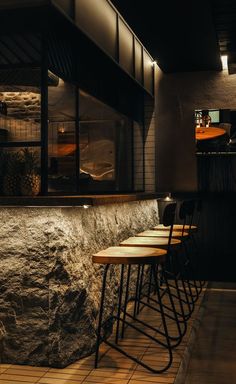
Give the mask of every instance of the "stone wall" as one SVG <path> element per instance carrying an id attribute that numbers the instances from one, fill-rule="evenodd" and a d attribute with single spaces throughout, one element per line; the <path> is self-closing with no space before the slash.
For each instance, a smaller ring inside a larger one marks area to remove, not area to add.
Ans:
<path id="1" fill-rule="evenodd" d="M 0 362 L 62 367 L 92 352 L 95 344 L 95 330 L 100 298 L 101 282 L 103 267 L 92 264 L 92 254 L 109 246 L 114 245 L 134 234 L 149 228 L 158 223 L 158 212 L 156 200 L 143 201 L 86 208 L 0 208 L 0 215 L 1 226 L 0 233 Z M 110 314 L 114 305 L 113 295 L 116 279 L 110 279 L 109 295 L 106 301 L 106 315 Z"/>
<path id="2" fill-rule="evenodd" d="M 12 117 L 24 118 L 24 117 L 28 118 L 32 116 L 40 115 L 41 105 L 40 107 L 41 98 L 40 93 L 31 92 L 30 90 L 25 92 L 0 92 L 0 100 L 7 103 L 7 107 L 8 115 Z"/>
<path id="3" fill-rule="evenodd" d="M 0 128 L 6 130 L 7 134 L 7 140 L 12 141 L 29 141 L 40 140 L 41 101 L 41 97 L 40 93 L 34 92 L 32 89 L 27 91 L 16 92 L 8 91 L 0 91 L 0 100 L 7 103 L 7 116 L 0 115 Z"/>

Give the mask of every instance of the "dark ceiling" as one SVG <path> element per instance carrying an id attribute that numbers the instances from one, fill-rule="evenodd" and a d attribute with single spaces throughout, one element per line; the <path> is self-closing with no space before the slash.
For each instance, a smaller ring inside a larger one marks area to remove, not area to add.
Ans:
<path id="1" fill-rule="evenodd" d="M 236 52 L 236 0 L 124 0 L 112 0 L 113 3 L 157 62 L 164 72 L 192 71 L 211 70 L 221 70 L 221 64 L 220 55 L 232 52 Z"/>

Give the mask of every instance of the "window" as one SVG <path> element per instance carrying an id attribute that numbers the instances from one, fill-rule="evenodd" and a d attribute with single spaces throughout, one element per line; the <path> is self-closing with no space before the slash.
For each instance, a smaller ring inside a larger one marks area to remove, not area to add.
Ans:
<path id="1" fill-rule="evenodd" d="M 1 85 L 0 90 L 0 195 L 35 196 L 45 191 L 50 194 L 73 194 L 106 193 L 142 191 L 144 187 L 143 179 L 144 163 L 143 125 L 135 121 L 80 89 L 75 85 L 63 80 L 48 70 L 48 83 L 46 87 L 48 103 L 46 111 L 41 111 L 41 100 L 40 71 L 37 70 L 34 75 L 19 71 L 18 85 Z M 24 76 L 28 77 L 23 81 Z"/>
<path id="2" fill-rule="evenodd" d="M 132 140 L 133 130 L 132 121 L 125 116 L 119 113 L 113 109 L 82 91 L 80 91 L 79 94 L 80 117 L 79 128 L 80 164 L 80 188 L 81 192 L 92 191 L 96 192 L 103 191 L 131 191 L 133 182 L 132 177 L 132 165 L 133 138 Z"/>
<path id="3" fill-rule="evenodd" d="M 73 193 L 77 191 L 76 172 L 76 87 L 59 79 L 57 86 L 49 86 L 48 89 L 48 192 L 53 193 Z"/>
<path id="4" fill-rule="evenodd" d="M 20 195 L 25 195 L 34 196 L 40 193 L 41 179 L 40 162 L 41 164 L 41 101 L 40 78 L 40 68 L 26 69 L 0 70 L 0 194 L 9 196 Z"/>

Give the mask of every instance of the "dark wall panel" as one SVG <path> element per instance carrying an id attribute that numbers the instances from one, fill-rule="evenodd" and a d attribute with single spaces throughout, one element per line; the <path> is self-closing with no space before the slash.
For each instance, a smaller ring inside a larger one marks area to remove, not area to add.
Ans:
<path id="1" fill-rule="evenodd" d="M 141 84 L 143 84 L 143 67 L 142 50 L 142 45 L 135 39 L 134 47 L 135 53 L 135 79 Z"/>
<path id="2" fill-rule="evenodd" d="M 127 71 L 127 72 L 133 76 L 134 76 L 134 65 L 133 44 L 133 35 L 125 23 L 120 19 L 119 22 L 119 62 L 122 68 Z"/>
<path id="3" fill-rule="evenodd" d="M 110 55 L 114 58 L 116 58 L 117 51 L 117 23 L 116 25 L 117 18 L 115 10 L 111 6 L 106 0 L 76 0 L 76 5 L 75 20 L 81 29 L 85 32 L 103 49 Z"/>
<path id="4" fill-rule="evenodd" d="M 76 0 L 53 0 L 55 4 L 59 6 L 69 17 L 73 18 L 74 16 L 74 1 Z"/>
<path id="5" fill-rule="evenodd" d="M 144 86 L 147 91 L 151 93 L 153 93 L 153 63 L 152 59 L 148 53 L 144 50 L 143 51 L 143 56 L 144 74 Z"/>

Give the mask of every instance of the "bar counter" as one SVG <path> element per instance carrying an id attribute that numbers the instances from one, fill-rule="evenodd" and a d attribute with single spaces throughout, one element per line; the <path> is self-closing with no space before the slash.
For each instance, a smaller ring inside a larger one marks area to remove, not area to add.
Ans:
<path id="1" fill-rule="evenodd" d="M 154 194 L 131 194 L 131 195 L 63 197 L 13 198 L 0 198 L 0 218 L 1 222 L 0 239 L 0 363 L 7 363 L 57 367 L 64 367 L 76 360 L 93 352 L 95 343 L 95 330 L 100 298 L 102 267 L 97 267 L 92 264 L 92 254 L 109 246 L 115 245 L 135 234 L 158 224 L 158 204 Z M 107 299 L 106 314 L 110 314 L 113 307 L 113 294 Z M 110 282 L 112 287 L 116 283 L 115 278 Z"/>
<path id="2" fill-rule="evenodd" d="M 44 206 L 48 207 L 53 206 L 61 207 L 78 206 L 82 206 L 86 205 L 93 206 L 109 204 L 129 202 L 133 201 L 148 200 L 158 198 L 163 195 L 155 193 L 132 193 L 128 194 L 114 194 L 96 195 L 64 196 L 42 196 L 28 197 L 24 196 L 16 197 L 8 197 L 0 196 L 0 206 L 14 207 L 15 206 Z"/>

